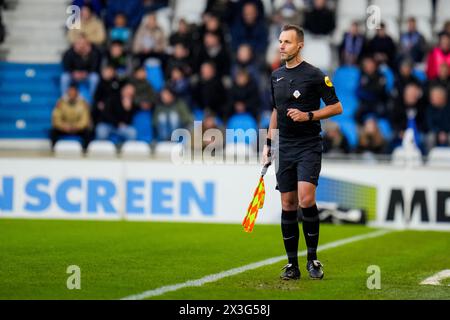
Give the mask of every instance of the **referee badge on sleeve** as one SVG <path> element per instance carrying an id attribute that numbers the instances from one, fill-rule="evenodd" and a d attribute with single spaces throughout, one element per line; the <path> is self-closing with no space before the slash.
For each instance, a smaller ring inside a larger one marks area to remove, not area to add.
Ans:
<path id="1" fill-rule="evenodd" d="M 298 90 L 295 90 L 293 94 L 293 95 L 297 100 L 301 94 Z"/>
<path id="2" fill-rule="evenodd" d="M 333 85 L 331 81 L 328 76 L 325 76 L 324 80 L 325 84 L 329 87 L 333 87 Z"/>

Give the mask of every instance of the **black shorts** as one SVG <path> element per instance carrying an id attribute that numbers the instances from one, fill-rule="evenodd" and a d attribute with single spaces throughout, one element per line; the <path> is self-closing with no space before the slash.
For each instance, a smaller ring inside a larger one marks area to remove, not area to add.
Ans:
<path id="1" fill-rule="evenodd" d="M 278 167 L 276 168 L 277 188 L 279 191 L 283 193 L 297 190 L 298 181 L 304 181 L 309 182 L 317 186 L 320 172 L 321 171 L 322 149 L 322 140 L 312 142 L 298 143 L 280 143 L 278 158 Z"/>

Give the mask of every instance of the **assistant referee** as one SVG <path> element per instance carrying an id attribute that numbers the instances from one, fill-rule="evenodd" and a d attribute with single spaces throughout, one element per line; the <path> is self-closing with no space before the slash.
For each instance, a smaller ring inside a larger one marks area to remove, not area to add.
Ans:
<path id="1" fill-rule="evenodd" d="M 271 83 L 273 106 L 267 141 L 263 151 L 263 163 L 272 162 L 275 155 L 278 159 L 276 174 L 278 188 L 281 194 L 282 211 L 281 218 L 281 229 L 288 261 L 281 276 L 283 280 L 300 279 L 300 273 L 298 265 L 298 247 L 299 239 L 298 210 L 302 210 L 302 221 L 303 231 L 307 248 L 307 263 L 306 268 L 311 279 L 323 279 L 323 265 L 317 259 L 317 249 L 319 237 L 319 223 L 318 210 L 316 204 L 316 189 L 321 168 L 322 144 L 320 120 L 328 118 L 342 113 L 342 106 L 337 97 L 332 83 L 328 77 L 324 75 L 322 71 L 303 60 L 300 53 L 304 45 L 304 34 L 302 29 L 295 25 L 285 25 L 279 37 L 279 49 L 281 58 L 286 64 L 273 72 L 271 76 Z M 272 141 L 278 133 L 279 150 L 273 150 Z M 320 110 L 320 98 L 327 105 Z"/>

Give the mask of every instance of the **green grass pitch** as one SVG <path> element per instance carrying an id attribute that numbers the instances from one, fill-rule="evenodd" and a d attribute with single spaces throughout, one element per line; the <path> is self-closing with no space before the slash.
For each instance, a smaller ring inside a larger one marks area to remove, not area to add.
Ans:
<path id="1" fill-rule="evenodd" d="M 0 219 L 0 299 L 117 299 L 164 286 L 181 283 L 284 254 L 280 227 L 273 225 L 256 225 L 253 233 L 247 235 L 238 224 L 214 224 L 134 222 L 23 220 Z M 155 297 L 151 299 L 424 299 L 450 299 L 450 280 L 444 280 L 440 286 L 420 285 L 421 281 L 444 269 L 450 269 L 450 232 L 394 231 L 382 236 L 363 240 L 319 252 L 319 258 L 325 266 L 325 278 L 321 281 L 309 280 L 306 276 L 305 257 L 300 257 L 302 279 L 295 282 L 282 282 L 278 277 L 285 260 L 197 287 L 184 288 Z M 359 226 L 332 226 L 323 224 L 321 228 L 320 245 L 358 235 L 373 232 L 370 228 Z M 81 290 L 67 290 L 66 283 L 68 276 L 66 270 L 69 265 L 78 265 L 81 270 Z M 371 265 L 378 265 L 381 271 L 381 289 L 369 290 L 365 284 L 369 275 L 366 268 Z M 299 250 L 305 250 L 303 238 Z"/>

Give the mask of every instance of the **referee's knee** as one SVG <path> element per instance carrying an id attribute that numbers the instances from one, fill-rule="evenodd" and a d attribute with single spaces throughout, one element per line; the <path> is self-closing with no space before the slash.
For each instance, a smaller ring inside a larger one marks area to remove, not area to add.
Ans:
<path id="1" fill-rule="evenodd" d="M 299 200 L 301 208 L 308 208 L 313 206 L 316 202 L 315 197 L 312 195 L 303 195 L 305 196 L 301 196 Z"/>
<path id="2" fill-rule="evenodd" d="M 291 200 L 283 200 L 282 203 L 282 209 L 286 211 L 293 211 L 297 210 L 298 206 L 298 202 Z"/>

